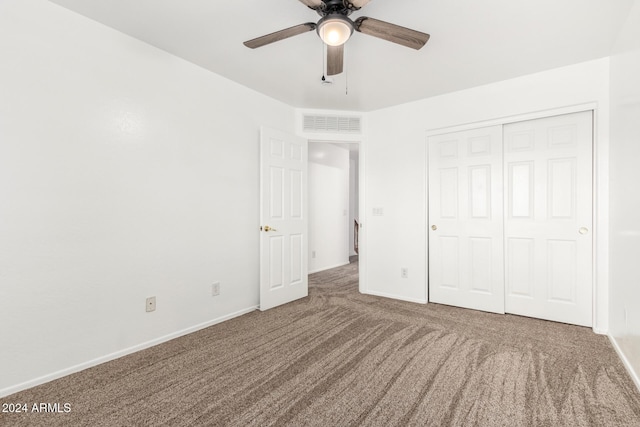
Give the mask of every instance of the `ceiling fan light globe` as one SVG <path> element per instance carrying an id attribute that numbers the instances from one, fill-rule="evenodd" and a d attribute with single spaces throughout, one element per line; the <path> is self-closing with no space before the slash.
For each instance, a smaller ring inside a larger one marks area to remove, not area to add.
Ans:
<path id="1" fill-rule="evenodd" d="M 354 28 L 352 24 L 348 19 L 340 18 L 329 18 L 319 23 L 318 28 L 318 34 L 324 43 L 331 46 L 339 46 L 345 43 L 350 37 L 353 32 Z"/>

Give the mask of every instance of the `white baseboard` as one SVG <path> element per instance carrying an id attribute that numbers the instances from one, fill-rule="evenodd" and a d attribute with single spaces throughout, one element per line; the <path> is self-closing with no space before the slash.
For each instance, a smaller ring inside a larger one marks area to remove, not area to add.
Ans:
<path id="1" fill-rule="evenodd" d="M 197 331 L 256 310 L 259 306 L 253 306 L 191 327 L 148 341 L 139 344 L 116 352 L 51 373 L 19 384 L 2 389 L 0 389 L 0 397 L 5 397 L 23 390 L 37 386 L 54 380 L 119 358 L 148 348 Z"/>
<path id="2" fill-rule="evenodd" d="M 614 337 L 607 333 L 607 335 L 613 347 L 617 353 L 626 369 L 629 374 L 634 382 L 640 392 L 640 378 L 630 363 L 620 347 L 617 341 Z"/>
<path id="3" fill-rule="evenodd" d="M 383 297 L 393 299 L 409 302 L 422 304 L 426 304 L 428 300 L 417 298 L 409 298 L 402 296 L 389 294 L 381 292 L 367 290 L 367 291 L 361 293 L 370 295 Z"/>
<path id="4" fill-rule="evenodd" d="M 308 272 L 308 274 L 311 274 L 327 270 L 335 268 L 340 267 L 347 265 L 351 264 L 350 263 L 349 261 L 341 263 L 335 265 L 324 267 L 311 271 Z"/>

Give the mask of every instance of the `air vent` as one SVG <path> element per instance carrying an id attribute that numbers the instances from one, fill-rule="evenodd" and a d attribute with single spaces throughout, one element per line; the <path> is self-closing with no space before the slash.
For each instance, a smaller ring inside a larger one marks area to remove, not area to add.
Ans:
<path id="1" fill-rule="evenodd" d="M 351 134 L 361 134 L 361 117 L 338 116 L 316 115 L 304 115 L 303 120 L 303 129 L 305 132 L 328 133 Z"/>

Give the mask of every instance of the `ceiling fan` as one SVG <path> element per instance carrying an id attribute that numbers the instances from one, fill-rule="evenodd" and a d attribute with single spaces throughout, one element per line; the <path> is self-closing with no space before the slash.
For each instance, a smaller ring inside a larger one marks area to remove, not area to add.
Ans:
<path id="1" fill-rule="evenodd" d="M 317 23 L 309 22 L 285 29 L 244 42 L 245 46 L 254 49 L 281 40 L 307 32 L 315 29 L 322 40 L 327 46 L 327 72 L 329 76 L 339 74 L 343 71 L 344 44 L 352 35 L 354 30 L 369 35 L 418 50 L 427 43 L 430 35 L 425 33 L 368 17 L 360 17 L 354 21 L 347 17 L 353 12 L 358 10 L 367 4 L 371 0 L 298 0 L 315 11 L 322 17 Z"/>

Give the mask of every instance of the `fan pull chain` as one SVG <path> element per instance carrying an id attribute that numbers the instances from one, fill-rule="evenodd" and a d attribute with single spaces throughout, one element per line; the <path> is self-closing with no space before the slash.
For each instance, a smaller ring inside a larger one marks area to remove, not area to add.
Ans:
<path id="1" fill-rule="evenodd" d="M 349 71 L 348 62 L 347 48 L 346 43 L 344 47 L 343 61 L 345 73 L 345 96 L 348 96 L 348 69 Z"/>
<path id="2" fill-rule="evenodd" d="M 326 67 L 325 60 L 326 56 L 325 49 L 326 47 L 324 43 L 325 42 L 321 43 L 322 65 L 322 81 L 323 83 L 326 79 L 325 77 L 326 71 Z"/>

